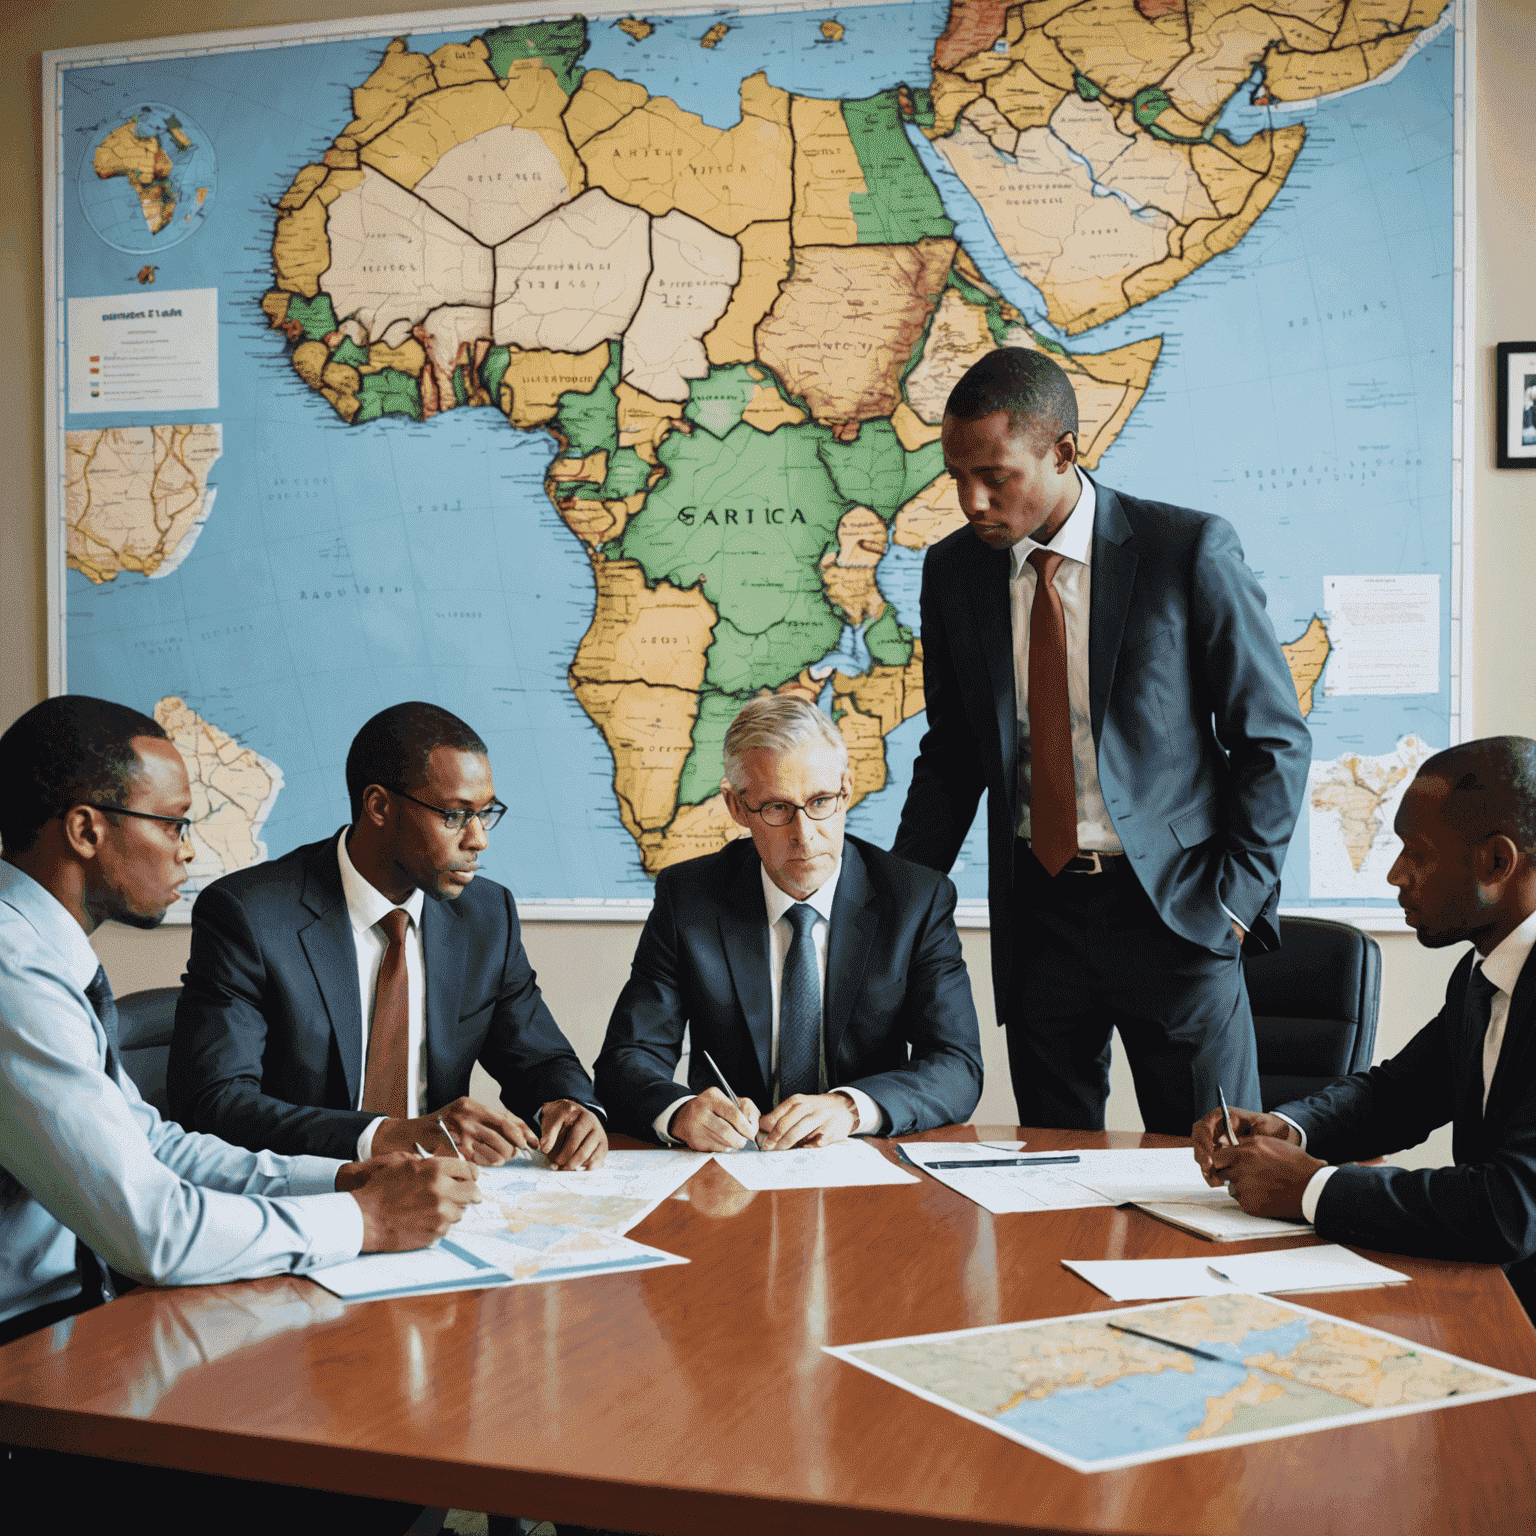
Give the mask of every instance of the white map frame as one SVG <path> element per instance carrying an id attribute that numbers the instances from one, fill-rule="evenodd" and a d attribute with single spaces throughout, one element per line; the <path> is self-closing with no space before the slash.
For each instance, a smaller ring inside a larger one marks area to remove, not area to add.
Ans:
<path id="1" fill-rule="evenodd" d="M 68 69 L 316 42 L 372 38 L 424 29 L 436 33 L 520 24 L 572 14 L 560 8 L 471 6 L 450 10 L 386 12 L 365 17 L 231 30 L 46 51 L 42 54 L 45 485 L 48 692 L 67 692 L 65 511 L 67 379 L 63 233 L 63 82 Z M 1454 0 L 1450 12 L 1425 37 L 1452 26 L 1456 33 L 1453 173 L 1452 526 L 1449 743 L 1456 744 L 1471 735 L 1472 705 L 1473 563 L 1476 403 L 1468 391 L 1479 377 L 1474 326 L 1476 223 L 1474 139 L 1468 130 L 1475 108 L 1476 0 Z M 651 910 L 649 899 L 576 899 L 524 901 L 519 908 L 524 920 L 642 922 Z M 1408 932 L 1400 912 L 1375 907 L 1309 903 L 1281 906 L 1283 915 L 1330 917 L 1375 932 Z M 669 15 L 789 14 L 826 8 L 823 0 L 793 0 L 728 7 L 661 0 L 648 10 Z M 967 899 L 957 903 L 956 924 L 967 929 L 989 928 L 987 901 Z M 581 9 L 584 17 L 617 18 L 634 12 L 633 4 L 600 3 Z M 888 4 L 891 0 L 841 0 L 843 10 Z M 1388 75 L 1417 55 L 1416 47 Z"/>

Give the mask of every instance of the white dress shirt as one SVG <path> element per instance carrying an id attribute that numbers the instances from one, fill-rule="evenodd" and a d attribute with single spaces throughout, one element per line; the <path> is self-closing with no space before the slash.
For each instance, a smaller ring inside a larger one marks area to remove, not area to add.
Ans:
<path id="1" fill-rule="evenodd" d="M 1481 962 L 1481 972 L 1496 988 L 1490 1003 L 1490 1016 L 1482 1048 L 1483 1093 L 1482 1100 L 1485 1109 L 1502 1048 L 1514 987 L 1536 944 L 1536 912 L 1533 912 Z M 1338 1170 L 1336 1166 L 1326 1166 L 1314 1174 L 1303 1193 L 1302 1210 L 1307 1222 L 1315 1222 L 1318 1200 L 1326 1181 Z M 1300 1132 L 1302 1149 L 1306 1149 L 1307 1138 L 1304 1130 L 1288 1117 L 1282 1118 Z M 1479 967 L 1474 966 L 1473 977 Z"/>
<path id="2" fill-rule="evenodd" d="M 1106 809 L 1097 771 L 1097 753 L 1092 733 L 1089 686 L 1089 634 L 1092 546 L 1097 495 L 1090 480 L 1079 474 L 1080 493 L 1071 515 L 1046 545 L 1027 537 L 1011 547 L 1012 575 L 1010 587 L 1016 704 L 1018 714 L 1021 788 L 1018 836 L 1030 837 L 1028 679 L 1030 618 L 1039 575 L 1027 559 L 1032 550 L 1043 549 L 1064 555 L 1052 581 L 1063 606 L 1067 646 L 1070 728 L 1076 790 L 1078 848 L 1083 851 L 1122 852 L 1122 847 Z"/>
<path id="3" fill-rule="evenodd" d="M 785 914 L 798 900 L 779 889 L 763 867 L 760 871 L 769 930 L 769 969 L 771 993 L 771 1028 L 770 1071 L 775 1099 L 778 1095 L 778 1053 L 782 973 L 794 932 Z M 840 858 L 830 878 L 813 894 L 803 899 L 818 915 L 811 928 L 824 1010 L 828 945 L 833 904 L 841 870 Z M 856 1110 L 855 1134 L 877 1133 L 884 1122 L 883 1112 L 870 1096 L 857 1088 L 845 1087 L 834 1090 L 851 1098 Z M 668 1106 L 652 1124 L 662 1141 L 673 1142 L 667 1128 L 678 1109 L 696 1095 L 685 1094 Z M 823 1027 L 819 1076 L 820 1091 L 826 1092 L 825 1032 Z"/>
<path id="4" fill-rule="evenodd" d="M 125 1275 L 163 1285 L 205 1284 L 284 1272 L 301 1272 L 358 1255 L 363 1239 L 362 1212 L 352 1195 L 334 1192 L 337 1159 L 246 1151 L 209 1134 L 190 1134 L 145 1103 L 126 1072 L 107 1073 L 105 1033 L 85 994 L 100 964 L 79 924 L 43 886 L 11 864 L 0 861 L 0 1320 L 77 1295 L 75 1234 Z"/>
<path id="5" fill-rule="evenodd" d="M 338 838 L 337 851 L 342 885 L 350 919 L 358 971 L 362 1057 L 357 1108 L 362 1109 L 361 1096 L 366 1074 L 377 979 L 388 940 L 379 923 L 396 906 L 355 870 L 347 850 L 345 829 Z M 418 887 L 400 907 L 408 916 L 404 947 L 408 989 L 407 1108 L 412 1117 L 425 1113 L 426 1052 L 425 969 L 421 933 L 424 893 Z M 358 1159 L 370 1158 L 375 1132 L 386 1116 L 374 1118 L 357 1137 Z"/>

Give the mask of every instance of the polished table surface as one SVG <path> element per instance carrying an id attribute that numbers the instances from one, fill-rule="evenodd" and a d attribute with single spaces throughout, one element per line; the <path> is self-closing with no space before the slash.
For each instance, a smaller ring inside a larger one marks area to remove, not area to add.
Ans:
<path id="1" fill-rule="evenodd" d="M 1536 1394 L 1183 1457 L 1119 1472 L 1082 1475 L 822 1353 L 823 1346 L 1114 1307 L 1059 1261 L 1246 1252 L 1275 1242 L 1213 1246 L 1130 1208 L 993 1216 L 931 1180 L 895 1187 L 748 1194 L 712 1163 L 633 1231 L 635 1237 L 690 1259 L 689 1265 L 561 1283 L 345 1306 L 309 1281 L 287 1278 L 183 1290 L 146 1290 L 0 1349 L 0 1439 L 450 1506 L 534 1515 L 670 1536 L 706 1532 L 881 1533 L 1018 1531 L 1319 1536 L 1326 1532 L 1530 1532 L 1536 1529 Z M 1410 1286 L 1304 1296 L 1307 1305 L 1505 1370 L 1536 1377 L 1536 1335 L 1497 1267 L 1373 1256 L 1412 1273 Z M 1162 1136 L 1024 1131 L 1031 1149 L 1178 1144 Z M 968 1126 L 935 1134 L 975 1140 Z M 985 1140 L 1016 1133 L 983 1127 Z"/>

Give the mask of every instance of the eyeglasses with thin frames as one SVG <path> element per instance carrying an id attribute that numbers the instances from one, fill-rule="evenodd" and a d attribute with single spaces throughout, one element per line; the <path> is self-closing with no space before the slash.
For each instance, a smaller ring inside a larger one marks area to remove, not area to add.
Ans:
<path id="1" fill-rule="evenodd" d="M 756 808 L 741 800 L 742 807 L 752 814 L 760 816 L 765 824 L 772 827 L 783 827 L 791 824 L 797 812 L 803 811 L 811 821 L 824 821 L 835 815 L 845 797 L 845 792 L 840 790 L 835 794 L 826 794 L 815 796 L 803 805 L 786 801 L 768 801 Z"/>
<path id="2" fill-rule="evenodd" d="M 508 808 L 497 799 L 478 809 L 449 809 L 432 805 L 400 789 L 390 788 L 390 792 L 424 808 L 435 812 L 444 818 L 444 825 L 451 831 L 462 831 L 472 817 L 479 820 L 482 831 L 488 834 L 498 823 Z"/>
<path id="3" fill-rule="evenodd" d="M 152 820 L 174 826 L 177 830 L 178 841 L 187 841 L 190 836 L 190 828 L 194 823 L 191 817 L 176 818 L 134 810 L 119 806 L 88 803 L 90 808 L 106 813 L 124 815 L 140 819 Z"/>

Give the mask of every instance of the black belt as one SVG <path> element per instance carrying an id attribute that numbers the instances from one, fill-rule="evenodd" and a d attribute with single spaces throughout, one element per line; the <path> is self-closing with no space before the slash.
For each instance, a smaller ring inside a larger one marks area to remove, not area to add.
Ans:
<path id="1" fill-rule="evenodd" d="M 1092 850 L 1085 853 L 1077 853 L 1062 866 L 1059 874 L 1095 875 L 1115 872 L 1124 867 L 1113 862 L 1124 859 L 1124 852 L 1104 852 Z M 1029 839 L 1018 839 L 1023 848 L 1030 849 Z M 1040 872 L 1044 873 L 1043 865 Z"/>

